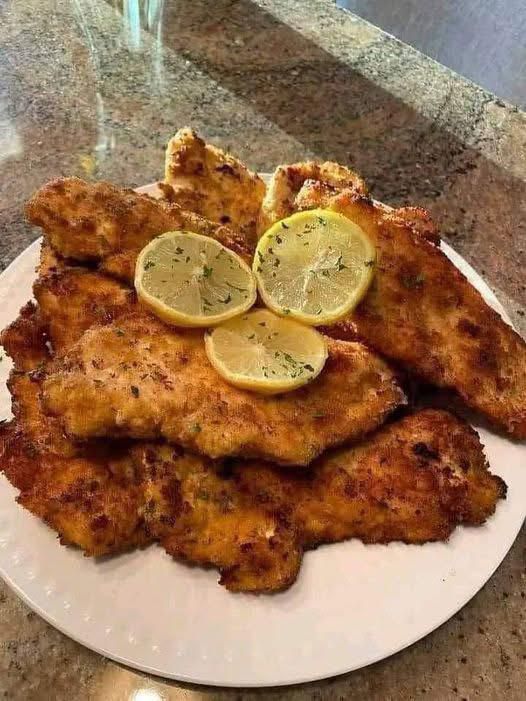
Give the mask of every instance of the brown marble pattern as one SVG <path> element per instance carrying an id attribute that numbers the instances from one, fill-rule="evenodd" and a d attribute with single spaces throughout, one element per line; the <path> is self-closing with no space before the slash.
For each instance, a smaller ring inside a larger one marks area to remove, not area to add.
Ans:
<path id="1" fill-rule="evenodd" d="M 134 186 L 161 176 L 164 144 L 178 126 L 191 123 L 213 141 L 239 154 L 251 166 L 265 172 L 279 162 L 313 157 L 350 163 L 366 177 L 376 197 L 392 204 L 413 203 L 428 207 L 440 223 L 444 236 L 485 276 L 522 331 L 526 333 L 526 115 L 325 0 L 238 0 L 194 1 L 5 0 L 0 6 L 0 270 L 38 235 L 23 222 L 22 203 L 40 183 L 63 173 L 105 179 Z M 120 667 L 70 641 L 33 614 L 4 585 L 0 585 L 0 696 L 10 699 L 92 699 L 97 701 L 175 699 L 379 699 L 523 699 L 526 663 L 525 624 L 525 538 L 523 533 L 494 577 L 464 610 L 427 638 L 390 659 L 344 677 L 285 690 L 223 691 L 166 683 Z M 134 6 L 140 7 L 140 24 L 132 20 Z"/>

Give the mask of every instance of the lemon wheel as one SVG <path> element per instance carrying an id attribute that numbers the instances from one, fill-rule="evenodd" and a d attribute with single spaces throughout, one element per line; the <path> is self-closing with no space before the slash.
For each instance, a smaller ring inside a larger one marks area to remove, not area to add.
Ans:
<path id="1" fill-rule="evenodd" d="M 276 223 L 263 235 L 258 244 L 253 264 L 259 291 L 265 304 L 276 313 L 283 316 L 289 315 L 309 325 L 325 325 L 339 320 L 352 311 L 365 295 L 373 277 L 376 258 L 375 248 L 367 235 L 358 225 L 339 213 L 319 209 L 300 212 Z"/>
<path id="2" fill-rule="evenodd" d="M 190 327 L 212 326 L 244 312 L 255 303 L 257 292 L 255 279 L 248 265 L 236 254 L 215 240 L 192 232 L 175 231 L 165 233 L 151 241 L 139 254 L 136 265 L 135 285 L 139 299 L 164 321 L 176 325 Z"/>
<path id="3" fill-rule="evenodd" d="M 227 321 L 211 330 L 205 337 L 206 352 L 211 363 L 220 375 L 234 386 L 267 394 L 273 394 L 293 390 L 313 380 L 323 369 L 327 356 L 327 346 L 325 338 L 316 330 L 290 319 L 284 319 L 265 309 L 259 309 Z"/>

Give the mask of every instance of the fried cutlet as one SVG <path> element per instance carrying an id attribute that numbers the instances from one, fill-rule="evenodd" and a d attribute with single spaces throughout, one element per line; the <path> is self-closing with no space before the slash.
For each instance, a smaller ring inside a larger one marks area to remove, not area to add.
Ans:
<path id="1" fill-rule="evenodd" d="M 489 472 L 477 434 L 465 423 L 444 411 L 425 410 L 394 423 L 368 438 L 363 444 L 324 455 L 306 472 L 280 470 L 260 462 L 242 460 L 230 464 L 227 469 L 211 463 L 204 467 L 201 462 L 191 464 L 185 459 L 171 456 L 169 447 L 140 447 L 132 456 L 144 476 L 147 498 L 146 523 L 171 555 L 201 564 L 213 564 L 222 571 L 222 584 L 235 591 L 272 590 L 278 582 L 281 589 L 295 579 L 303 549 L 356 537 L 367 543 L 385 543 L 396 541 L 419 543 L 446 539 L 458 525 L 480 525 L 494 512 L 498 500 L 505 497 L 506 484 Z"/>
<path id="2" fill-rule="evenodd" d="M 262 205 L 259 227 L 260 235 L 275 222 L 292 214 L 298 210 L 298 201 L 303 199 L 305 190 L 312 197 L 312 191 L 316 189 L 318 198 L 329 198 L 344 190 L 351 191 L 356 195 L 368 197 L 368 190 L 366 184 L 356 173 L 341 165 L 333 162 L 318 163 L 314 162 L 302 162 L 293 164 L 277 166 L 268 185 L 267 193 Z M 376 207 L 391 219 L 405 223 L 426 239 L 438 245 L 441 240 L 437 227 L 426 210 L 420 207 L 403 207 L 394 209 L 375 202 Z"/>
<path id="3" fill-rule="evenodd" d="M 378 258 L 373 282 L 365 298 L 347 319 L 323 330 L 333 338 L 360 340 L 419 379 L 436 386 L 455 390 L 465 403 L 482 414 L 493 424 L 519 439 L 526 438 L 526 345 L 519 335 L 503 321 L 499 314 L 488 306 L 479 293 L 436 245 L 405 221 L 378 207 L 370 200 L 348 191 L 333 195 L 322 185 L 314 183 L 304 185 L 294 204 L 299 209 L 325 207 L 344 214 L 362 227 L 376 247 Z"/>
<path id="4" fill-rule="evenodd" d="M 387 415 L 406 400 L 392 370 L 377 356 L 358 343 L 329 341 L 329 357 L 323 371 L 317 379 L 296 391 L 271 397 L 245 391 L 228 384 L 214 370 L 206 356 L 202 331 L 169 328 L 137 305 L 135 311 L 119 318 L 118 323 L 90 328 L 75 346 L 49 371 L 43 384 L 45 403 L 49 412 L 60 417 L 68 434 L 78 439 L 115 436 L 147 440 L 162 438 L 209 457 L 244 456 L 259 457 L 283 464 L 306 465 L 328 447 L 359 438 L 383 423 Z"/>
<path id="5" fill-rule="evenodd" d="M 158 235 L 171 230 L 188 230 L 213 237 L 245 258 L 250 260 L 250 251 L 242 236 L 223 225 L 212 223 L 193 213 L 184 210 L 176 204 L 158 200 L 132 190 L 120 188 L 105 182 L 89 183 L 76 178 L 61 178 L 48 183 L 36 192 L 26 206 L 26 215 L 31 223 L 42 228 L 47 242 L 60 256 L 77 261 L 96 263 L 111 275 L 132 283 L 137 254 L 152 239 Z"/>
<path id="6" fill-rule="evenodd" d="M 265 183 L 237 159 L 214 146 L 206 143 L 191 128 L 181 128 L 169 142 L 166 150 L 165 173 L 165 182 L 171 186 L 172 192 L 165 190 L 183 209 L 199 214 L 210 221 L 228 225 L 246 240 L 249 246 L 255 245 L 256 239 L 258 218 L 265 191 Z"/>

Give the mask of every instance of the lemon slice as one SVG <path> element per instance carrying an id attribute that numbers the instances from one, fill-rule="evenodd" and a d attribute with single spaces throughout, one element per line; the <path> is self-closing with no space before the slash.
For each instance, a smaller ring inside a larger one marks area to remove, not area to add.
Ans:
<path id="1" fill-rule="evenodd" d="M 333 323 L 348 314 L 363 298 L 372 279 L 376 255 L 374 246 L 365 232 L 355 223 L 341 214 L 327 210 L 318 209 L 300 212 L 275 223 L 262 237 L 258 244 L 253 264 L 260 294 L 266 305 L 278 314 L 292 316 L 306 324 L 317 325 Z"/>
<path id="2" fill-rule="evenodd" d="M 139 254 L 136 265 L 135 285 L 139 299 L 164 321 L 175 325 L 191 327 L 213 325 L 244 312 L 254 304 L 257 293 L 255 279 L 248 265 L 236 254 L 215 240 L 192 232 L 172 231 L 153 239 Z"/>
<path id="3" fill-rule="evenodd" d="M 233 385 L 265 394 L 273 394 L 293 390 L 311 381 L 321 372 L 327 358 L 327 346 L 325 338 L 317 331 L 290 319 L 282 318 L 265 309 L 260 309 L 230 320 L 218 326 L 206 335 L 205 341 L 206 353 L 211 363 L 220 375 Z"/>

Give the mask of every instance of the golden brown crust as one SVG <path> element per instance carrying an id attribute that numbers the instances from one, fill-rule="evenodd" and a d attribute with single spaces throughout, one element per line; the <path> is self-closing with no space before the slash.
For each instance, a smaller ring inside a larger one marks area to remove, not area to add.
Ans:
<path id="1" fill-rule="evenodd" d="M 36 192 L 26 206 L 26 215 L 31 223 L 42 228 L 47 242 L 62 257 L 84 262 L 89 261 L 95 262 L 114 275 L 129 282 L 133 280 L 134 265 L 138 253 L 154 237 L 167 231 L 178 229 L 194 231 L 214 238 L 246 258 L 250 258 L 250 251 L 241 237 L 224 226 L 214 224 L 191 212 L 187 212 L 175 204 L 168 203 L 128 189 L 119 188 L 106 182 L 89 183 L 76 178 L 61 178 L 48 183 Z"/>
<path id="2" fill-rule="evenodd" d="M 263 396 L 236 388 L 224 381 L 211 366 L 205 354 L 202 332 L 171 329 L 137 307 L 135 312 L 118 320 L 118 325 L 94 327 L 85 333 L 80 341 L 50 373 L 43 384 L 47 410 L 61 418 L 68 433 L 77 438 L 121 436 L 147 440 L 161 438 L 214 458 L 235 455 L 260 457 L 284 464 L 306 465 L 328 447 L 359 438 L 382 423 L 387 415 L 406 400 L 393 373 L 385 363 L 360 344 L 331 341 L 326 366 L 318 378 L 301 389 L 276 397 Z"/>
<path id="3" fill-rule="evenodd" d="M 454 389 L 469 406 L 479 411 L 495 425 L 517 438 L 526 438 L 526 345 L 519 335 L 486 303 L 478 292 L 440 250 L 403 221 L 384 214 L 368 200 L 349 191 L 321 200 L 324 206 L 344 214 L 361 226 L 376 246 L 378 258 L 374 280 L 364 300 L 349 318 L 324 330 L 333 337 L 360 340 L 425 381 L 437 386 Z M 319 192 L 315 191 L 311 205 L 320 206 Z M 308 193 L 304 192 L 301 204 L 305 209 L 309 206 Z"/>
<path id="4" fill-rule="evenodd" d="M 198 214 L 213 222 L 225 223 L 233 230 L 240 233 L 250 247 L 255 246 L 257 221 L 265 191 L 265 184 L 257 175 L 246 168 L 239 160 L 204 141 L 191 128 L 181 128 L 169 142 L 166 150 L 165 181 L 171 186 L 173 193 L 164 192 L 184 209 Z"/>
<path id="5" fill-rule="evenodd" d="M 48 327 L 54 353 L 61 355 L 78 340 L 88 328 L 95 324 L 106 324 L 113 321 L 135 301 L 135 295 L 129 288 L 114 280 L 97 272 L 80 268 L 67 266 L 38 278 L 34 285 L 33 291 L 39 306 L 39 311 Z"/>

